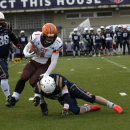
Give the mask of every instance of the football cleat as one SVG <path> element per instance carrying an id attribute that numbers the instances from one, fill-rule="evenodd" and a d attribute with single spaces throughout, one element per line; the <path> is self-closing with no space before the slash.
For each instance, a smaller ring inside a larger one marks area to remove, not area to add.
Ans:
<path id="1" fill-rule="evenodd" d="M 15 106 L 15 105 L 18 100 L 17 101 L 14 97 L 10 97 L 7 101 L 8 102 L 4 105 L 8 107 Z"/>
<path id="2" fill-rule="evenodd" d="M 101 107 L 97 105 L 92 105 L 84 104 L 84 106 L 86 106 L 90 107 L 90 111 L 96 111 L 101 109 Z"/>
<path id="3" fill-rule="evenodd" d="M 36 96 L 33 101 L 33 104 L 35 107 L 39 105 L 40 99 L 38 96 Z"/>
<path id="4" fill-rule="evenodd" d="M 106 56 L 106 54 L 101 55 L 104 56 Z"/>
<path id="5" fill-rule="evenodd" d="M 120 114 L 124 111 L 123 110 L 120 106 L 116 105 L 114 105 L 113 108 L 118 114 Z"/>
<path id="6" fill-rule="evenodd" d="M 107 54 L 107 56 L 110 56 L 110 54 Z"/>
<path id="7" fill-rule="evenodd" d="M 45 102 L 41 104 L 40 105 L 42 112 L 43 116 L 47 116 L 48 114 L 48 112 L 47 103 Z"/>
<path id="8" fill-rule="evenodd" d="M 63 110 L 60 114 L 65 115 L 69 115 L 68 112 L 68 110 L 64 109 Z"/>

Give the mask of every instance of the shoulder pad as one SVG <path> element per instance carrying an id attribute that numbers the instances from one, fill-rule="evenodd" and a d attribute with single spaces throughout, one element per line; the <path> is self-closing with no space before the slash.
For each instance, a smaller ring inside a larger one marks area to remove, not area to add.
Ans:
<path id="1" fill-rule="evenodd" d="M 10 23 L 9 22 L 5 22 L 5 25 L 3 29 L 7 29 L 11 31 L 12 31 L 12 27 Z"/>

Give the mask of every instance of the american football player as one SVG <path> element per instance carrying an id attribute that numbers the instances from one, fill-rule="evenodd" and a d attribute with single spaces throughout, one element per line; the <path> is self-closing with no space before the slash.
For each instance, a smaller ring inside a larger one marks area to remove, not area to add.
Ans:
<path id="1" fill-rule="evenodd" d="M 128 52 L 130 55 L 129 45 L 129 41 L 130 33 L 127 29 L 127 26 L 124 26 L 123 29 L 122 33 L 121 33 L 123 45 L 123 55 L 125 55 L 125 50 L 127 44 Z"/>
<path id="2" fill-rule="evenodd" d="M 28 42 L 27 36 L 25 35 L 25 31 L 23 30 L 20 31 L 20 36 L 18 38 L 21 44 L 21 46 L 22 44 L 24 48 Z M 23 54 L 23 49 L 21 49 L 20 52 L 20 58 L 22 59 L 24 55 Z"/>
<path id="3" fill-rule="evenodd" d="M 89 28 L 85 28 L 84 31 L 83 35 L 82 33 L 83 39 L 84 44 L 85 42 L 85 58 L 87 54 L 87 48 L 89 48 L 90 40 L 88 29 Z M 90 54 L 90 49 L 89 52 Z"/>
<path id="4" fill-rule="evenodd" d="M 110 27 L 106 27 L 106 31 L 105 31 L 104 35 L 106 39 L 106 47 L 108 57 L 110 54 L 113 55 L 112 42 L 113 36 L 113 34 L 114 36 L 113 31 L 110 31 Z"/>
<path id="5" fill-rule="evenodd" d="M 103 49 L 103 55 L 101 56 L 106 56 L 106 44 L 105 35 L 104 37 L 105 30 L 104 26 L 102 26 L 100 27 L 101 31 L 101 37 L 102 35 L 101 41 Z"/>
<path id="6" fill-rule="evenodd" d="M 74 57 L 75 57 L 76 47 L 77 47 L 79 58 L 80 56 L 80 50 L 79 46 L 80 36 L 80 32 L 79 34 L 77 27 L 76 29 L 75 27 L 74 32 L 72 35 L 72 39 L 74 47 L 73 56 Z"/>
<path id="7" fill-rule="evenodd" d="M 95 50 L 97 51 L 98 50 L 99 51 L 98 56 L 102 56 L 100 55 L 101 49 L 101 29 L 99 28 L 98 27 L 97 32 L 95 35 Z M 94 55 L 95 57 L 96 55 L 96 51 Z"/>
<path id="8" fill-rule="evenodd" d="M 68 111 L 69 111 L 74 114 L 81 114 L 90 111 L 99 110 L 102 108 L 99 106 L 95 105 L 91 105 L 85 104 L 82 106 L 78 106 L 78 104 L 76 100 L 76 98 L 84 100 L 88 102 L 94 103 L 98 103 L 98 104 L 107 106 L 112 109 L 113 109 L 119 114 L 123 112 L 123 109 L 119 106 L 107 100 L 102 97 L 98 96 L 92 94 L 80 87 L 75 83 L 69 81 L 63 76 L 59 74 L 52 74 L 49 76 L 43 76 L 34 86 L 35 97 L 33 101 L 33 105 L 36 106 L 40 103 L 40 107 L 41 106 L 44 104 L 40 102 L 40 98 L 43 97 L 45 97 L 54 100 L 58 100 L 61 105 L 63 105 L 63 111 L 60 113 L 63 115 L 68 115 Z M 44 115 L 43 111 L 44 111 L 43 107 L 41 107 L 42 113 Z"/>
<path id="9" fill-rule="evenodd" d="M 92 57 L 92 47 L 93 47 L 95 43 L 94 38 L 95 37 L 94 28 L 90 28 L 90 32 L 89 36 L 91 40 L 90 43 L 89 48 L 90 52 L 89 56 Z M 94 49 L 95 49 L 95 48 L 94 47 Z"/>
<path id="10" fill-rule="evenodd" d="M 114 36 L 116 39 L 116 54 L 120 54 L 118 52 L 118 46 L 120 43 L 120 51 L 122 55 L 122 35 L 121 37 L 122 29 L 121 31 L 122 27 L 121 25 L 118 25 L 118 28 L 115 32 Z"/>
<path id="11" fill-rule="evenodd" d="M 5 18 L 3 13 L 1 11 L 0 13 L 0 73 L 1 87 L 7 99 L 7 101 L 11 98 L 9 89 L 8 80 L 9 76 L 8 71 L 8 67 L 7 60 L 9 53 L 10 43 L 10 39 L 19 49 L 22 48 L 22 47 L 18 40 L 12 31 L 12 27 L 10 23 L 9 22 L 5 22 Z"/>
<path id="12" fill-rule="evenodd" d="M 31 35 L 30 40 L 26 46 L 25 47 L 23 52 L 24 52 L 25 57 L 32 57 L 30 61 L 26 64 L 24 68 L 21 76 L 16 85 L 15 90 L 10 101 L 9 99 L 9 102 L 7 102 L 6 106 L 10 107 L 15 105 L 19 98 L 19 96 L 23 90 L 26 82 L 27 81 L 29 80 L 30 85 L 32 86 L 36 85 L 35 84 L 38 80 L 41 74 L 42 77 L 42 74 L 49 75 L 55 67 L 56 66 L 59 55 L 59 53 L 62 49 L 62 42 L 60 38 L 58 37 L 57 36 L 57 29 L 55 25 L 51 23 L 46 23 L 42 28 L 42 32 L 35 32 Z M 31 46 L 34 45 L 37 49 L 38 50 L 37 54 L 33 52 L 30 53 L 29 47 Z"/>

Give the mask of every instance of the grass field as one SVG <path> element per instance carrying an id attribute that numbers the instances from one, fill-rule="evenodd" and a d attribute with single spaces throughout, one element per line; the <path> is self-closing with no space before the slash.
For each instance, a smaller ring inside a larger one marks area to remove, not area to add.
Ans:
<path id="1" fill-rule="evenodd" d="M 81 87 L 93 94 L 101 96 L 115 103 L 120 105 L 124 111 L 122 114 L 118 114 L 113 110 L 105 106 L 101 106 L 101 110 L 94 112 L 90 112 L 80 115 L 74 115 L 70 114 L 69 116 L 62 116 L 59 114 L 62 110 L 62 106 L 56 101 L 50 100 L 45 98 L 48 104 L 49 114 L 45 118 L 42 114 L 40 110 L 40 106 L 36 107 L 33 106 L 32 101 L 28 101 L 30 97 L 33 97 L 34 93 L 32 88 L 27 81 L 23 92 L 21 94 L 18 102 L 15 107 L 9 108 L 5 106 L 6 101 L 2 89 L 0 92 L 1 97 L 0 102 L 0 130 L 129 130 L 130 128 L 130 69 L 130 58 L 129 54 L 124 56 L 113 56 L 107 57 L 109 56 L 103 57 L 86 57 L 82 56 L 81 58 L 75 57 L 77 58 L 72 58 L 72 56 L 64 57 L 60 57 L 56 67 L 52 73 L 58 73 L 64 75 L 69 81 L 77 83 Z M 10 76 L 9 81 L 11 96 L 13 92 L 16 84 L 21 74 L 23 68 L 28 61 L 23 60 L 22 63 L 18 63 L 14 64 L 13 62 L 9 62 L 9 74 Z M 78 105 L 82 105 L 88 102 L 86 102 L 78 99 Z M 119 93 L 123 92 L 127 94 L 126 96 L 121 96 Z"/>

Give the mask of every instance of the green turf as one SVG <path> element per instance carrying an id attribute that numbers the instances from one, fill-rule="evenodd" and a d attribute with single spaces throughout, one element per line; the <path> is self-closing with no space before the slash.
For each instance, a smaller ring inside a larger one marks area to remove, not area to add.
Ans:
<path id="1" fill-rule="evenodd" d="M 33 97 L 34 93 L 32 88 L 27 81 L 23 92 L 21 93 L 20 98 L 18 102 L 15 107 L 9 108 L 5 106 L 5 101 L 6 103 L 5 97 L 2 91 L 0 91 L 1 98 L 0 103 L 0 130 L 59 130 L 116 130 L 130 130 L 130 96 L 129 98 L 130 92 L 130 58 L 129 54 L 124 56 L 107 56 L 103 58 L 99 57 L 86 57 L 82 56 L 81 58 L 76 57 L 72 59 L 72 56 L 64 57 L 60 57 L 56 67 L 52 73 L 58 73 L 64 75 L 69 81 L 77 83 L 81 87 L 93 94 L 101 96 L 115 103 L 120 105 L 124 111 L 122 114 L 118 114 L 113 110 L 105 106 L 101 106 L 101 110 L 94 112 L 90 112 L 80 115 L 74 115 L 70 114 L 69 116 L 62 116 L 59 114 L 62 110 L 62 106 L 56 101 L 50 100 L 45 98 L 48 104 L 49 113 L 47 117 L 42 116 L 39 105 L 38 107 L 34 107 L 32 103 L 28 98 Z M 9 62 L 10 67 L 9 68 L 9 73 L 10 77 L 9 79 L 10 91 L 12 95 L 16 84 L 21 74 L 23 68 L 28 61 L 23 60 L 22 63 L 18 63 L 13 65 L 12 66 L 13 62 Z M 78 99 L 78 105 L 82 105 L 88 102 L 86 102 Z M 122 96 L 118 93 L 124 92 L 128 95 Z"/>

